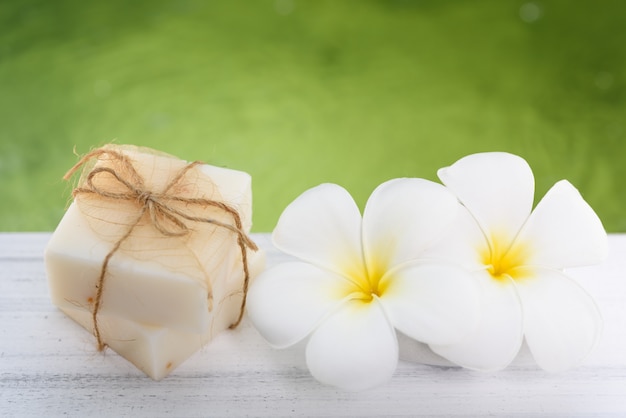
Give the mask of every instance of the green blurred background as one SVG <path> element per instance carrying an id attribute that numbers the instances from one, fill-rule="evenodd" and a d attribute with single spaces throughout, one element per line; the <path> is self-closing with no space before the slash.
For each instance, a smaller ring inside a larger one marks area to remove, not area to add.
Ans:
<path id="1" fill-rule="evenodd" d="M 626 232 L 626 193 L 621 189 L 626 176 L 626 1 L 524 1 L 502 0 L 454 1 L 365 0 L 361 1 L 266 0 L 252 1 L 161 1 L 3 0 L 0 6 L 0 231 L 52 230 L 61 218 L 71 190 L 60 178 L 77 159 L 72 150 L 82 153 L 111 141 L 154 147 L 188 160 L 198 159 L 252 173 L 254 185 L 255 232 L 270 231 L 284 207 L 305 189 L 327 181 L 346 186 L 361 206 L 378 183 L 394 177 L 413 176 L 436 179 L 436 170 L 469 153 L 493 150 L 509 151 L 524 156 L 535 170 L 538 196 L 563 177 L 575 184 L 599 214 L 609 232 Z"/>

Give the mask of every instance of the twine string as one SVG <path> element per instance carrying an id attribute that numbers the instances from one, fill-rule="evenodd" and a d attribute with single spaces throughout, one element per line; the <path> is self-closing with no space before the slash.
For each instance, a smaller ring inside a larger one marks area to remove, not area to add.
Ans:
<path id="1" fill-rule="evenodd" d="M 202 198 L 188 198 L 172 194 L 170 190 L 183 179 L 186 173 L 194 167 L 203 163 L 197 161 L 188 164 L 177 172 L 161 193 L 156 193 L 146 189 L 143 179 L 135 169 L 130 159 L 124 154 L 112 149 L 100 148 L 87 153 L 65 174 L 64 179 L 68 180 L 82 167 L 92 159 L 106 154 L 115 159 L 121 164 L 125 175 L 109 167 L 95 167 L 87 174 L 82 185 L 73 189 L 73 198 L 89 193 L 102 198 L 114 200 L 136 202 L 140 208 L 137 218 L 130 223 L 124 235 L 117 240 L 104 259 L 96 285 L 97 290 L 92 312 L 94 331 L 99 351 L 107 347 L 102 338 L 97 318 L 102 302 L 102 298 L 107 269 L 111 258 L 119 249 L 125 240 L 129 238 L 134 230 L 147 213 L 152 226 L 163 235 L 169 237 L 179 237 L 189 234 L 191 230 L 185 221 L 211 224 L 236 234 L 241 253 L 244 277 L 242 301 L 238 318 L 229 328 L 233 329 L 239 325 L 244 315 L 250 278 L 247 250 L 258 250 L 256 244 L 248 237 L 243 229 L 240 215 L 235 209 L 223 202 Z M 192 216 L 176 208 L 175 203 L 205 207 L 216 207 L 232 217 L 234 225 L 209 218 Z M 103 189 L 94 182 L 96 178 L 107 174 L 124 187 L 125 191 L 119 192 Z M 211 283 L 207 280 L 209 308 L 213 303 L 213 295 Z"/>

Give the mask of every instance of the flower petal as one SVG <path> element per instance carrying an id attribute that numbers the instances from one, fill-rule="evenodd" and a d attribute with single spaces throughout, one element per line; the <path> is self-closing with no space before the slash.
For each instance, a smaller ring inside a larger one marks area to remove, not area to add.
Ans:
<path id="1" fill-rule="evenodd" d="M 438 175 L 441 180 L 459 199 L 468 209 L 475 218 L 489 239 L 493 233 L 506 242 L 511 242 L 531 212 L 534 196 L 534 179 L 531 169 L 525 160 L 518 156 L 500 152 L 491 152 L 469 155 L 459 160 L 449 167 L 443 168 L 438 171 Z"/>
<path id="2" fill-rule="evenodd" d="M 481 253 L 480 249 L 488 248 L 488 243 L 482 231 L 476 221 L 465 207 L 458 205 L 461 207 L 451 230 L 439 241 L 425 250 L 422 254 L 422 259 L 451 262 L 461 266 L 469 271 L 476 271 L 485 269 L 484 261 L 481 257 Z"/>
<path id="3" fill-rule="evenodd" d="M 461 366 L 472 369 L 486 371 L 493 371 L 505 368 L 517 355 L 523 341 L 523 319 L 522 306 L 514 285 L 512 281 L 503 282 L 495 280 L 486 271 L 473 274 L 481 285 L 482 293 L 482 316 L 478 326 L 465 338 L 461 342 L 449 345 L 430 345 L 431 349 L 436 353 Z"/>
<path id="4" fill-rule="evenodd" d="M 339 273 L 359 271 L 363 270 L 361 239 L 361 217 L 358 207 L 348 192 L 340 186 L 333 184 L 323 184 L 306 191 L 292 202 L 283 212 L 274 231 L 272 236 L 275 246 L 284 252 L 316 265 L 332 270 Z"/>
<path id="5" fill-rule="evenodd" d="M 260 333 L 270 344 L 276 347 L 285 347 L 293 344 L 307 336 L 324 317 L 334 309 L 349 292 L 348 282 L 343 278 L 331 272 L 306 263 L 296 262 L 289 262 L 278 265 L 263 272 L 250 286 L 247 299 L 247 309 L 249 318 Z"/>
<path id="6" fill-rule="evenodd" d="M 526 341 L 538 365 L 545 370 L 554 372 L 566 370 L 579 364 L 591 351 L 597 342 L 602 328 L 601 314 L 593 300 L 577 283 L 560 272 L 547 269 L 534 269 L 536 277 L 518 280 L 518 289 L 524 308 Z"/>
<path id="7" fill-rule="evenodd" d="M 440 239 L 444 233 L 451 227 L 459 208 L 456 197 L 440 184 L 418 178 L 402 178 L 385 182 L 376 188 L 367 202 L 363 217 L 363 244 L 365 259 L 370 276 L 377 273 L 381 274 L 391 268 L 404 262 L 416 259 L 427 246 Z"/>
<path id="8" fill-rule="evenodd" d="M 383 278 L 380 285 L 383 290 L 380 300 L 395 328 L 407 335 L 419 341 L 432 344 L 447 344 L 458 342 L 476 326 L 480 317 L 480 287 L 471 275 L 457 266 L 411 263 L 402 266 Z"/>
<path id="9" fill-rule="evenodd" d="M 524 264 L 541 266 L 559 269 L 596 264 L 604 260 L 608 254 L 608 244 L 607 235 L 600 220 L 591 207 L 584 200 L 576 188 L 567 181 L 563 180 L 555 184 L 540 201 L 516 240 L 516 244 L 528 245 L 529 257 Z"/>
<path id="10" fill-rule="evenodd" d="M 307 363 L 312 375 L 321 382 L 349 390 L 361 390 L 371 388 L 384 383 L 393 375 L 398 361 L 398 345 L 394 329 L 389 323 L 380 304 L 375 300 L 368 303 L 356 300 L 344 305 L 325 320 L 313 333 L 307 345 L 306 354 Z"/>

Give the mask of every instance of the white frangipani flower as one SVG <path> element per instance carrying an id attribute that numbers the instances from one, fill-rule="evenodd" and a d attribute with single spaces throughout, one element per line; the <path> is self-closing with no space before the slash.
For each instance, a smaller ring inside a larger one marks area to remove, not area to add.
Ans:
<path id="1" fill-rule="evenodd" d="M 597 264 L 606 258 L 608 251 L 607 236 L 599 218 L 572 185 L 564 180 L 557 182 L 546 194 L 533 211 L 534 179 L 530 167 L 522 158 L 506 153 L 483 153 L 466 156 L 449 167 L 439 170 L 438 174 L 443 183 L 456 195 L 465 208 L 451 234 L 437 245 L 428 255 L 456 261 L 474 273 L 475 280 L 482 285 L 482 318 L 478 327 L 461 342 L 453 344 L 431 345 L 431 349 L 440 355 L 464 367 L 481 370 L 497 370 L 506 367 L 516 356 L 524 339 L 538 365 L 548 371 L 563 371 L 580 363 L 597 342 L 602 324 L 601 316 L 591 297 L 563 272 L 565 268 Z"/>
<path id="2" fill-rule="evenodd" d="M 479 317 L 479 288 L 466 271 L 454 265 L 424 260 L 421 255 L 432 244 L 441 238 L 454 221 L 460 207 L 454 196 L 441 185 L 421 179 L 395 179 L 380 185 L 369 198 L 362 218 L 356 204 L 346 190 L 334 184 L 324 184 L 306 191 L 285 209 L 273 233 L 273 241 L 277 248 L 300 260 L 279 265 L 262 273 L 250 287 L 247 306 L 250 319 L 264 338 L 275 347 L 287 347 L 309 336 L 306 351 L 306 361 L 312 375 L 322 382 L 350 390 L 371 388 L 388 380 L 395 370 L 398 358 L 397 330 L 424 343 L 446 345 L 458 341 L 476 325 Z"/>

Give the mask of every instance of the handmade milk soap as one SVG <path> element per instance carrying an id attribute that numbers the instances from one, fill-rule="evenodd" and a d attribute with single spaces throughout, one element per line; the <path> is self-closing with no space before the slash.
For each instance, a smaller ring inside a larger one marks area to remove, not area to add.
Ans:
<path id="1" fill-rule="evenodd" d="M 130 146 L 108 146 L 96 151 L 74 192 L 75 198 L 51 238 L 45 252 L 45 261 L 52 301 L 64 312 L 101 339 L 99 343 L 108 345 L 155 379 L 161 378 L 213 336 L 236 321 L 241 310 L 244 276 L 244 261 L 239 238 L 250 231 L 252 204 L 250 176 L 243 172 L 206 165 L 190 164 L 173 157 Z M 249 272 L 262 271 L 264 256 L 247 248 Z"/>
<path id="2" fill-rule="evenodd" d="M 210 318 L 207 284 L 189 277 L 182 270 L 165 269 L 158 258 L 137 261 L 130 252 L 117 252 L 108 267 L 99 314 L 112 314 L 132 321 L 168 327 L 184 331 L 202 333 L 208 328 Z M 97 283 L 103 261 L 110 249 L 111 244 L 98 238 L 90 228 L 74 202 L 68 209 L 48 244 L 45 256 L 51 298 L 54 304 L 63 309 L 81 309 L 91 312 L 96 295 Z M 211 281 L 225 280 L 227 258 L 233 256 L 232 251 L 225 251 L 226 246 L 218 249 L 205 262 L 208 271 L 212 272 Z"/>
<path id="3" fill-rule="evenodd" d="M 243 276 L 241 260 L 237 260 L 232 266 L 231 280 L 226 282 L 224 289 L 217 289 L 216 293 L 227 295 L 222 303 L 218 304 L 211 318 L 209 326 L 205 332 L 199 334 L 176 330 L 165 327 L 153 326 L 123 319 L 114 315 L 103 314 L 99 316 L 99 324 L 103 338 L 107 343 L 109 347 L 132 363 L 139 369 L 155 380 L 161 380 L 222 330 L 226 329 L 238 319 L 242 300 L 241 283 Z M 61 308 L 63 312 L 87 329 L 92 328 L 92 320 L 91 313 L 83 309 Z M 249 261 L 250 273 L 253 278 L 261 272 L 265 265 L 264 253 L 258 251 L 251 254 Z"/>

